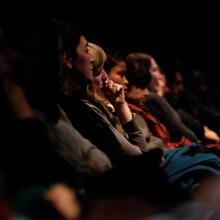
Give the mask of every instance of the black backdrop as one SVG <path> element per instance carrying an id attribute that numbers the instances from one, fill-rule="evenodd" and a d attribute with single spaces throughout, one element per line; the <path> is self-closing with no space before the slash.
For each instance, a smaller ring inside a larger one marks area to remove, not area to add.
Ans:
<path id="1" fill-rule="evenodd" d="M 174 58 L 181 58 L 188 66 L 200 68 L 210 74 L 210 80 L 214 86 L 219 84 L 216 78 L 220 72 L 219 67 L 220 35 L 219 31 L 220 25 L 220 8 L 217 1 L 177 0 L 144 0 L 140 1 L 136 0 L 125 1 L 115 0 L 44 0 L 37 0 L 39 1 L 29 0 L 28 2 L 7 0 L 9 1 L 1 1 L 0 13 L 2 17 L 1 20 L 6 23 L 9 20 L 15 21 L 28 16 L 61 18 L 81 25 L 85 31 L 88 39 L 101 45 L 120 47 L 128 51 L 145 51 L 154 55 L 162 66 L 166 66 L 167 63 Z"/>

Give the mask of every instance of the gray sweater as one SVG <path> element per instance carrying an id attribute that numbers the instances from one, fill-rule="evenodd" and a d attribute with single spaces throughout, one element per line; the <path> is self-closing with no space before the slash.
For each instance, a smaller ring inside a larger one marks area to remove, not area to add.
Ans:
<path id="1" fill-rule="evenodd" d="M 128 139 L 125 138 L 110 122 L 105 114 L 98 108 L 90 102 L 87 100 L 83 100 L 84 103 L 90 108 L 98 115 L 99 115 L 102 120 L 103 123 L 107 124 L 108 127 L 114 135 L 119 143 L 120 143 L 121 148 L 125 155 L 130 156 L 134 156 L 141 155 L 146 148 L 147 146 L 145 139 L 143 135 L 136 124 L 135 119 L 135 114 L 133 114 L 133 117 L 131 121 L 125 124 L 122 124 L 123 128 L 127 134 L 128 135 Z"/>
<path id="2" fill-rule="evenodd" d="M 79 173 L 86 172 L 91 173 L 93 172 L 89 165 L 90 162 L 93 161 L 97 169 L 100 173 L 104 172 L 112 167 L 111 163 L 107 156 L 88 140 L 83 137 L 73 126 L 64 111 L 59 107 L 61 114 L 61 116 L 56 125 L 55 128 L 59 144 L 58 152 L 64 157 L 66 161 L 74 167 Z"/>

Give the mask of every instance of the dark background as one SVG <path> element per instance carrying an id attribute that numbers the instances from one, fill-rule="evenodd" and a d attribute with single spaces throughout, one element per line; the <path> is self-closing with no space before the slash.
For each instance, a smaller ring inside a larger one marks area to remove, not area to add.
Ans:
<path id="1" fill-rule="evenodd" d="M 57 18 L 66 20 L 81 25 L 85 31 L 88 40 L 104 46 L 120 47 L 126 51 L 124 52 L 139 51 L 147 52 L 153 55 L 162 67 L 166 66 L 170 61 L 176 58 L 182 59 L 188 68 L 198 68 L 208 73 L 212 85 L 217 87 L 219 83 L 217 79 L 219 72 L 219 66 L 220 36 L 219 32 L 220 22 L 220 8 L 217 1 L 178 0 L 174 1 L 162 0 L 129 1 L 111 0 L 97 0 L 93 1 L 85 0 L 53 0 L 44 1 L 40 0 L 36 1 L 31 0 L 27 2 L 19 1 L 12 1 L 2 2 L 1 13 L 5 15 L 1 18 L 5 21 L 11 20 L 28 19 L 30 16 L 38 18 Z"/>

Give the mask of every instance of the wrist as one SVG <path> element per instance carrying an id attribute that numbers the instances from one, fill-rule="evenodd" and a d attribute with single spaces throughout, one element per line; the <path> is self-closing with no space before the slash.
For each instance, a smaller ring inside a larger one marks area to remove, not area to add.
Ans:
<path id="1" fill-rule="evenodd" d="M 119 105 L 116 107 L 115 108 L 116 111 L 122 124 L 125 124 L 132 120 L 132 114 L 128 105 L 127 102 L 123 102 L 125 103 Z"/>
<path id="2" fill-rule="evenodd" d="M 128 107 L 128 105 L 126 101 L 119 101 L 121 102 L 117 102 L 113 103 L 113 105 L 116 111 L 120 111 L 120 110 Z"/>

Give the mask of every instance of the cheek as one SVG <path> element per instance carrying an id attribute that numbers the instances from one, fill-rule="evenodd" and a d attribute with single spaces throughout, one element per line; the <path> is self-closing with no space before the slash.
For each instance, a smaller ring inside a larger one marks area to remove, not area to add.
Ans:
<path id="1" fill-rule="evenodd" d="M 109 79 L 113 80 L 114 82 L 114 73 L 113 75 L 110 71 L 109 75 Z"/>
<path id="2" fill-rule="evenodd" d="M 81 65 L 81 67 L 85 67 L 88 66 L 89 62 L 90 64 L 90 59 L 84 54 L 80 54 L 79 58 L 78 56 L 79 65 Z"/>
<path id="3" fill-rule="evenodd" d="M 119 76 L 118 79 L 121 85 L 124 85 L 124 81 L 123 77 Z"/>
<path id="4" fill-rule="evenodd" d="M 135 97 L 138 101 L 142 96 L 142 94 L 140 92 L 136 91 L 135 93 Z"/>
<path id="5" fill-rule="evenodd" d="M 123 85 L 124 84 L 123 79 L 122 77 L 118 75 L 114 75 L 114 77 L 112 77 L 112 80 L 116 83 Z"/>
<path id="6" fill-rule="evenodd" d="M 85 58 L 83 56 L 80 60 L 80 64 L 82 67 L 86 66 L 87 62 Z"/>

